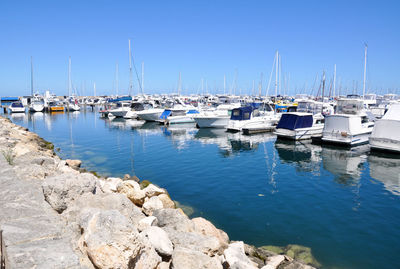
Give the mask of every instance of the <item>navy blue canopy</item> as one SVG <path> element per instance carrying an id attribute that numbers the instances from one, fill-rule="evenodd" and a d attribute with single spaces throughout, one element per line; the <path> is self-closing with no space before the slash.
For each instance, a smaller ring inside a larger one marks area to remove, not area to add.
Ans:
<path id="1" fill-rule="evenodd" d="M 247 107 L 242 107 L 233 109 L 231 115 L 231 120 L 246 120 L 250 119 L 251 114 L 253 110 L 253 107 L 251 106 L 245 106 Z"/>
<path id="2" fill-rule="evenodd" d="M 313 119 L 312 115 L 307 115 L 287 114 L 283 114 L 276 128 L 280 128 L 284 129 L 293 130 L 300 128 L 305 128 L 312 127 L 313 123 Z"/>

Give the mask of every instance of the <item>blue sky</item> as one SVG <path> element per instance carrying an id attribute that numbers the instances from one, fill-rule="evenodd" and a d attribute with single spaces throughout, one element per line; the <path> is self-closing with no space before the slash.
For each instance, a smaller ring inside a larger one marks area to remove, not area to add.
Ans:
<path id="1" fill-rule="evenodd" d="M 68 56 L 72 57 L 72 80 L 79 93 L 92 94 L 94 81 L 99 94 L 115 94 L 115 67 L 117 60 L 119 65 L 119 93 L 128 93 L 129 75 L 128 38 L 132 40 L 134 58 L 139 74 L 142 61 L 145 65 L 145 92 L 152 93 L 176 92 L 180 71 L 182 75 L 183 93 L 199 91 L 202 77 L 207 84 L 209 92 L 223 93 L 223 78 L 226 74 L 228 92 L 231 87 L 237 69 L 237 92 L 251 92 L 253 79 L 257 87 L 260 80 L 260 72 L 264 73 L 263 94 L 271 72 L 275 51 L 279 49 L 282 59 L 282 80 L 289 79 L 289 93 L 310 92 L 317 74 L 320 78 L 323 69 L 327 72 L 328 85 L 333 76 L 333 65 L 337 65 L 337 87 L 342 86 L 342 93 L 351 92 L 356 85 L 360 94 L 362 88 L 364 49 L 364 42 L 368 42 L 368 90 L 389 91 L 400 93 L 400 20 L 398 16 L 400 5 L 398 1 L 180 1 L 35 1 L 2 0 L 0 4 L 0 95 L 22 95 L 30 93 L 30 56 L 34 61 L 34 88 L 42 92 L 47 89 L 61 95 L 67 94 L 68 76 Z M 134 94 L 139 89 L 135 79 Z"/>

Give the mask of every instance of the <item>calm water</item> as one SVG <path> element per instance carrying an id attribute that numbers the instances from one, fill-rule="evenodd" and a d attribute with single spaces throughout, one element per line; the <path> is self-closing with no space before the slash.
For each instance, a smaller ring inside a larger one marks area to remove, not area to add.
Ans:
<path id="1" fill-rule="evenodd" d="M 169 190 L 173 199 L 192 206 L 195 211 L 194 216 L 202 216 L 211 220 L 220 228 L 226 231 L 232 240 L 243 240 L 256 246 L 298 244 L 311 247 L 315 257 L 326 268 L 400 268 L 398 256 L 400 252 L 400 159 L 389 158 L 390 156 L 370 154 L 366 145 L 350 151 L 313 145 L 309 143 L 286 143 L 278 141 L 270 134 L 251 136 L 226 133 L 222 130 L 199 130 L 190 125 L 167 128 L 154 124 L 146 124 L 140 128 L 131 128 L 130 121 L 101 119 L 94 112 L 78 112 L 52 115 L 39 113 L 32 115 L 10 115 L 13 121 L 34 131 L 60 148 L 59 155 L 64 158 L 82 159 L 84 168 L 97 171 L 104 175 L 122 176 L 126 173 L 137 175 L 140 179 L 147 179 Z"/>

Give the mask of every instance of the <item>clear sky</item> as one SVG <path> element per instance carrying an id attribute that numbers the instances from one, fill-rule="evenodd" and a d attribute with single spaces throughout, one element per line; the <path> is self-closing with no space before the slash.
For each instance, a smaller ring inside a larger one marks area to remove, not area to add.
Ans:
<path id="1" fill-rule="evenodd" d="M 30 57 L 33 56 L 34 68 L 34 89 L 42 92 L 48 89 L 60 95 L 68 94 L 68 56 L 72 58 L 72 83 L 79 93 L 92 94 L 95 81 L 98 94 L 115 94 L 115 65 L 119 63 L 119 94 L 128 93 L 129 75 L 128 38 L 132 40 L 134 60 L 140 76 L 141 62 L 145 65 L 145 92 L 150 93 L 176 92 L 180 71 L 182 75 L 183 93 L 200 91 L 202 77 L 210 92 L 223 93 L 223 79 L 226 74 L 227 92 L 231 88 L 237 69 L 237 93 L 251 92 L 253 79 L 257 88 L 263 71 L 263 95 L 271 72 L 275 51 L 279 49 L 282 59 L 282 81 L 288 81 L 290 93 L 310 92 L 317 75 L 319 82 L 322 71 L 326 71 L 328 85 L 333 76 L 333 67 L 337 65 L 337 88 L 342 87 L 342 94 L 347 87 L 349 94 L 356 86 L 360 94 L 362 87 L 364 52 L 364 42 L 368 43 L 368 91 L 400 91 L 400 1 L 266 1 L 170 1 L 166 0 L 154 1 L 63 1 L 1 0 L 0 5 L 0 96 L 17 95 L 26 95 L 30 93 Z M 135 75 L 134 94 L 138 89 L 137 80 Z"/>

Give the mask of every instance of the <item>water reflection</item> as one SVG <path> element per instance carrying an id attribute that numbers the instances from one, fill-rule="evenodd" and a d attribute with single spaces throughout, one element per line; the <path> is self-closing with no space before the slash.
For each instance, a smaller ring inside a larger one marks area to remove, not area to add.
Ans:
<path id="1" fill-rule="evenodd" d="M 275 147 L 278 153 L 280 159 L 282 163 L 292 163 L 296 164 L 296 171 L 310 172 L 319 175 L 320 167 L 321 159 L 322 161 L 321 154 L 322 148 L 318 145 L 311 144 L 311 141 L 291 141 L 282 139 L 278 139 L 275 143 Z"/>
<path id="2" fill-rule="evenodd" d="M 393 195 L 400 195 L 400 159 L 398 156 L 379 154 L 381 153 L 373 153 L 368 156 L 369 167 L 370 169 L 370 176 L 376 180 L 382 182 L 386 190 L 390 191 Z"/>
<path id="3" fill-rule="evenodd" d="M 340 184 L 347 185 L 356 185 L 360 179 L 362 172 L 362 168 L 367 159 L 367 155 L 366 155 L 369 150 L 369 145 L 365 145 L 357 147 L 350 149 L 346 149 L 330 146 L 323 146 L 322 148 L 321 155 L 324 169 L 325 169 L 335 175 L 335 181 Z"/>

